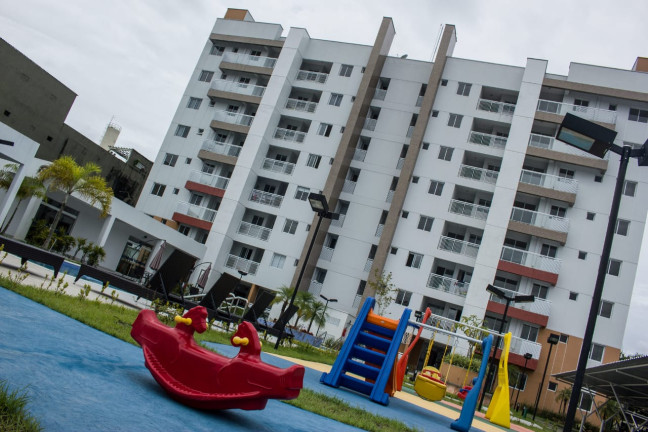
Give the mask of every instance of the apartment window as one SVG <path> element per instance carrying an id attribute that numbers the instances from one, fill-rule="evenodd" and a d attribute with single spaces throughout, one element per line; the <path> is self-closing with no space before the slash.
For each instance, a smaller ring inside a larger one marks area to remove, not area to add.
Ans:
<path id="1" fill-rule="evenodd" d="M 313 279 L 321 284 L 323 284 L 325 280 L 327 274 L 327 270 L 320 268 L 316 267 L 315 270 Z"/>
<path id="2" fill-rule="evenodd" d="M 185 164 L 191 164 L 192 160 L 191 158 L 185 158 Z"/>
<path id="3" fill-rule="evenodd" d="M 631 221 L 620 219 L 618 219 L 616 224 L 615 233 L 623 236 L 627 236 L 629 228 L 630 222 Z"/>
<path id="4" fill-rule="evenodd" d="M 526 386 L 528 375 L 525 373 L 520 372 L 518 376 L 515 380 L 509 381 L 509 385 L 512 389 L 516 389 L 520 391 L 524 391 Z"/>
<path id="5" fill-rule="evenodd" d="M 233 53 L 238 53 L 239 49 L 238 47 L 233 47 L 232 50 Z"/>
<path id="6" fill-rule="evenodd" d="M 329 100 L 329 105 L 331 105 L 339 107 L 341 104 L 343 97 L 343 95 L 342 94 L 332 93 Z"/>
<path id="7" fill-rule="evenodd" d="M 413 176 L 412 179 L 412 183 L 417 184 L 419 180 L 419 177 L 417 176 Z"/>
<path id="8" fill-rule="evenodd" d="M 283 233 L 284 232 L 291 234 L 295 234 L 298 225 L 298 221 L 293 220 L 289 219 L 286 219 L 283 229 Z"/>
<path id="9" fill-rule="evenodd" d="M 212 71 L 202 70 L 199 76 L 198 80 L 204 82 L 211 82 L 212 78 L 213 78 L 214 72 Z"/>
<path id="10" fill-rule="evenodd" d="M 472 84 L 468 83 L 460 82 L 458 84 L 457 94 L 460 95 L 465 96 L 469 96 Z"/>
<path id="11" fill-rule="evenodd" d="M 295 198 L 304 201 L 306 201 L 310 192 L 310 189 L 305 187 L 298 186 L 295 194 Z"/>
<path id="12" fill-rule="evenodd" d="M 562 178 L 573 179 L 574 177 L 575 172 L 572 170 L 562 169 L 562 167 L 559 171 L 559 173 L 558 177 Z"/>
<path id="13" fill-rule="evenodd" d="M 178 229 L 179 232 L 184 235 L 187 236 L 189 235 L 190 231 L 191 228 L 189 226 L 181 224 Z"/>
<path id="14" fill-rule="evenodd" d="M 412 293 L 404 290 L 398 289 L 397 295 L 396 296 L 395 303 L 406 307 L 409 306 L 409 305 L 411 298 Z"/>
<path id="15" fill-rule="evenodd" d="M 592 221 L 595 219 L 595 213 L 593 212 L 587 212 L 586 219 Z"/>
<path id="16" fill-rule="evenodd" d="M 204 129 L 200 128 L 199 128 L 197 132 L 197 135 L 202 136 L 204 132 Z"/>
<path id="17" fill-rule="evenodd" d="M 332 125 L 330 124 L 324 123 L 320 123 L 320 125 L 318 129 L 317 134 L 322 136 L 329 137 L 332 129 Z"/>
<path id="18" fill-rule="evenodd" d="M 352 73 L 353 69 L 353 66 L 351 65 L 342 64 L 339 71 L 339 75 L 345 77 L 350 77 Z"/>
<path id="19" fill-rule="evenodd" d="M 593 343 L 590 351 L 589 358 L 593 360 L 598 362 L 602 362 L 605 349 L 606 348 L 602 345 L 598 345 L 600 344 Z"/>
<path id="20" fill-rule="evenodd" d="M 164 190 L 165 192 L 166 185 L 161 184 L 157 183 L 154 183 L 151 192 L 151 194 L 159 196 L 163 196 Z"/>
<path id="21" fill-rule="evenodd" d="M 552 205 L 550 211 L 550 215 L 560 217 L 565 217 L 566 215 L 566 208 Z"/>
<path id="22" fill-rule="evenodd" d="M 546 256 L 551 258 L 555 258 L 557 253 L 557 247 L 555 246 L 550 245 L 546 244 L 542 244 L 540 255 Z"/>
<path id="23" fill-rule="evenodd" d="M 228 135 L 229 134 L 217 133 L 215 137 L 214 138 L 215 141 L 218 142 L 224 143 L 227 141 Z"/>
<path id="24" fill-rule="evenodd" d="M 433 110 L 431 116 L 436 118 L 437 116 L 438 118 L 439 112 L 438 110 Z"/>
<path id="25" fill-rule="evenodd" d="M 648 110 L 644 110 L 633 108 L 632 107 L 629 111 L 629 115 L 628 120 L 633 121 L 641 122 L 644 123 L 648 123 Z"/>
<path id="26" fill-rule="evenodd" d="M 591 394 L 586 392 L 582 392 L 581 395 L 578 407 L 582 410 L 588 412 L 590 412 L 592 408 L 593 399 Z"/>
<path id="27" fill-rule="evenodd" d="M 190 97 L 187 106 L 187 108 L 192 109 L 196 109 L 196 110 L 200 108 L 202 101 L 202 99 L 200 98 Z"/>
<path id="28" fill-rule="evenodd" d="M 251 56 L 256 57 L 260 57 L 262 55 L 262 51 L 258 50 L 251 50 L 250 53 Z"/>
<path id="29" fill-rule="evenodd" d="M 178 157 L 178 155 L 167 153 L 166 152 L 165 157 L 163 163 L 164 165 L 168 165 L 169 166 L 174 167 L 177 161 Z"/>
<path id="30" fill-rule="evenodd" d="M 456 128 L 460 128 L 463 116 L 458 114 L 454 114 L 450 113 L 449 116 L 448 126 L 454 127 Z"/>
<path id="31" fill-rule="evenodd" d="M 571 291 L 569 294 L 569 300 L 576 301 L 578 297 L 578 293 Z"/>
<path id="32" fill-rule="evenodd" d="M 430 182 L 430 186 L 428 192 L 428 193 L 436 195 L 441 196 L 443 191 L 444 183 L 439 181 L 431 180 Z"/>
<path id="33" fill-rule="evenodd" d="M 270 266 L 273 267 L 281 269 L 283 268 L 286 258 L 286 256 L 281 254 L 275 253 L 274 252 L 271 261 Z"/>
<path id="34" fill-rule="evenodd" d="M 626 180 L 624 186 L 623 190 L 623 194 L 627 196 L 634 197 L 636 193 L 637 186 L 637 182 L 631 181 Z"/>
<path id="35" fill-rule="evenodd" d="M 587 107 L 589 106 L 589 100 L 575 99 L 574 102 L 574 111 L 587 111 Z"/>
<path id="36" fill-rule="evenodd" d="M 409 215 L 409 212 L 407 211 L 402 211 L 402 216 L 401 214 L 402 218 L 403 218 L 407 219 Z"/>
<path id="37" fill-rule="evenodd" d="M 520 334 L 520 338 L 534 342 L 537 341 L 537 338 L 539 330 L 537 327 L 528 325 L 529 324 L 522 324 L 522 329 Z"/>
<path id="38" fill-rule="evenodd" d="M 441 146 L 440 149 L 438 156 L 438 159 L 449 161 L 451 160 L 453 153 L 454 148 L 443 146 Z"/>
<path id="39" fill-rule="evenodd" d="M 568 343 L 569 337 L 569 335 L 563 334 L 561 334 L 559 340 L 560 343 Z"/>
<path id="40" fill-rule="evenodd" d="M 616 111 L 617 109 L 617 105 L 615 104 L 609 104 L 608 110 L 612 111 Z"/>
<path id="41" fill-rule="evenodd" d="M 433 218 L 431 217 L 421 215 L 419 221 L 418 225 L 418 229 L 430 232 L 433 224 Z"/>
<path id="42" fill-rule="evenodd" d="M 583 260 L 585 260 L 587 256 L 587 252 L 583 251 L 579 251 L 578 255 L 578 259 Z"/>
<path id="43" fill-rule="evenodd" d="M 391 247 L 390 250 L 390 254 L 395 255 L 397 254 L 398 249 L 395 247 Z"/>
<path id="44" fill-rule="evenodd" d="M 190 129 L 190 127 L 185 125 L 178 125 L 177 127 L 174 135 L 180 137 L 185 138 L 188 136 Z"/>
<path id="45" fill-rule="evenodd" d="M 213 45 L 212 46 L 210 50 L 210 55 L 213 55 L 222 56 L 224 52 L 225 48 L 221 46 Z"/>
<path id="46" fill-rule="evenodd" d="M 428 150 L 429 148 L 429 143 L 427 142 L 423 142 L 422 145 L 422 149 L 424 150 Z"/>
<path id="47" fill-rule="evenodd" d="M 602 300 L 600 304 L 599 312 L 598 315 L 606 318 L 610 318 L 612 313 L 613 305 L 614 303 L 608 301 Z"/>
<path id="48" fill-rule="evenodd" d="M 309 154 L 308 160 L 306 165 L 309 167 L 318 168 L 321 160 L 321 156 L 319 155 L 313 154 Z"/>
<path id="49" fill-rule="evenodd" d="M 534 283 L 532 287 L 531 294 L 532 295 L 537 298 L 544 299 L 548 298 L 547 297 L 548 291 L 548 287 L 543 285 L 537 284 Z"/>
<path id="50" fill-rule="evenodd" d="M 551 380 L 548 384 L 548 390 L 554 392 L 557 390 L 557 383 L 552 381 Z"/>
<path id="51" fill-rule="evenodd" d="M 179 193 L 179 189 L 178 188 L 174 188 L 173 190 L 173 194 L 177 195 Z"/>
<path id="52" fill-rule="evenodd" d="M 422 262 L 423 256 L 424 255 L 412 252 L 409 252 L 406 264 L 407 267 L 420 268 Z"/>
<path id="53" fill-rule="evenodd" d="M 441 86 L 447 86 L 448 82 L 448 80 L 446 79 L 442 79 L 441 82 Z"/>
<path id="54" fill-rule="evenodd" d="M 602 183 L 603 179 L 603 176 L 597 175 L 595 175 L 594 180 L 595 182 Z"/>
<path id="55" fill-rule="evenodd" d="M 621 261 L 613 259 L 610 259 L 608 265 L 607 274 L 615 276 L 619 276 L 621 264 Z"/>

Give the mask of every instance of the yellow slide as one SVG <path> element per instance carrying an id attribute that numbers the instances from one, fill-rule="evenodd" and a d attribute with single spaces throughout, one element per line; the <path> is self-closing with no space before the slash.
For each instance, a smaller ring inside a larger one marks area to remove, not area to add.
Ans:
<path id="1" fill-rule="evenodd" d="M 503 427 L 510 428 L 510 401 L 509 397 L 508 364 L 508 359 L 512 335 L 509 331 L 504 337 L 504 348 L 500 358 L 498 369 L 498 384 L 492 398 L 485 417 L 493 423 Z"/>

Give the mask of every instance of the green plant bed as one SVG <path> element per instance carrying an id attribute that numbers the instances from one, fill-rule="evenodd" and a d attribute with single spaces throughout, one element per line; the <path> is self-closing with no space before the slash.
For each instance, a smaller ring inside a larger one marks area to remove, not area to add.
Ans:
<path id="1" fill-rule="evenodd" d="M 0 430 L 4 432 L 35 432 L 43 430 L 38 421 L 38 420 L 31 416 L 26 409 L 29 399 L 24 390 L 12 390 L 6 381 L 0 379 Z"/>

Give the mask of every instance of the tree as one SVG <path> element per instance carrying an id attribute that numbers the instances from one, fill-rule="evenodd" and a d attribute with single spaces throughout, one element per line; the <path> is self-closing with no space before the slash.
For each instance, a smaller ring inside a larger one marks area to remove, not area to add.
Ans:
<path id="1" fill-rule="evenodd" d="M 41 181 L 34 177 L 27 176 L 23 180 L 16 194 L 17 202 L 8 220 L 1 229 L 0 234 L 4 234 L 6 230 L 10 225 L 22 201 L 31 197 L 35 197 L 44 198 L 45 194 L 45 190 Z M 0 188 L 5 189 L 9 188 L 19 167 L 17 164 L 7 164 L 0 172 Z"/>
<path id="2" fill-rule="evenodd" d="M 293 293 L 294 288 L 286 286 L 280 287 L 277 295 L 270 304 L 273 305 L 278 303 L 283 302 L 281 312 L 283 314 L 289 303 Z"/>
<path id="3" fill-rule="evenodd" d="M 482 329 L 487 330 L 487 329 L 483 323 L 483 319 L 479 318 L 478 316 L 473 314 L 469 316 L 462 316 L 460 320 L 462 324 L 457 325 L 457 329 L 462 331 L 465 335 L 474 339 L 482 340 L 486 336 L 486 332 L 482 331 Z M 476 344 L 475 342 L 469 342 L 469 348 L 468 357 L 472 356 L 472 354 L 475 348 Z"/>
<path id="4" fill-rule="evenodd" d="M 75 243 L 76 249 L 73 255 L 73 258 L 76 259 L 76 257 L 79 251 L 80 251 L 85 247 L 87 243 L 87 239 L 79 237 L 75 239 Z"/>
<path id="5" fill-rule="evenodd" d="M 299 320 L 304 317 L 308 315 L 313 303 L 316 301 L 315 297 L 310 293 L 306 291 L 299 291 L 296 296 L 294 304 L 299 308 L 296 313 L 296 319 L 294 325 L 297 328 Z"/>
<path id="6" fill-rule="evenodd" d="M 391 282 L 392 278 L 392 273 L 385 274 L 384 272 L 379 272 L 377 268 L 374 273 L 374 277 L 368 283 L 374 293 L 374 296 L 377 307 L 377 313 L 380 315 L 384 314 L 386 309 L 395 299 L 395 295 L 398 291 L 395 285 Z"/>
<path id="7" fill-rule="evenodd" d="M 555 401 L 560 403 L 559 410 L 561 414 L 564 414 L 564 411 L 571 398 L 572 389 L 568 387 L 561 390 L 556 393 Z"/>
<path id="8" fill-rule="evenodd" d="M 106 254 L 104 249 L 100 245 L 93 244 L 90 248 L 90 250 L 88 254 L 87 263 L 92 266 L 96 266 L 100 261 L 102 261 Z"/>
<path id="9" fill-rule="evenodd" d="M 309 334 L 313 323 L 317 324 L 319 328 L 326 323 L 327 316 L 328 316 L 325 312 L 325 304 L 317 300 L 315 300 L 310 306 L 307 314 L 306 319 L 311 319 L 308 326 L 307 331 Z"/>
<path id="10" fill-rule="evenodd" d="M 40 170 L 37 178 L 46 185 L 49 191 L 59 191 L 63 193 L 64 197 L 51 225 L 47 237 L 42 246 L 47 247 L 51 240 L 61 218 L 70 196 L 75 193 L 89 200 L 92 205 L 99 203 L 101 210 L 101 216 L 105 217 L 110 210 L 113 196 L 113 191 L 106 183 L 105 179 L 100 176 L 101 169 L 97 164 L 88 163 L 80 167 L 71 156 L 63 156 Z"/>

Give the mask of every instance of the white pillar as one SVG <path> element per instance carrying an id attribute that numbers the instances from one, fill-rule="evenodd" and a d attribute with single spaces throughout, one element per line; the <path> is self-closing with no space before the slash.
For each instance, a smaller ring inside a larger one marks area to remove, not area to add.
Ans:
<path id="1" fill-rule="evenodd" d="M 110 233 L 112 229 L 115 219 L 114 215 L 108 215 L 105 220 L 102 226 L 101 230 L 97 239 L 96 244 L 101 247 L 104 247 Z"/>
<path id="2" fill-rule="evenodd" d="M 5 221 L 10 209 L 14 203 L 18 190 L 22 182 L 25 177 L 25 166 L 22 164 L 17 164 L 18 168 L 16 172 L 12 182 L 7 191 L 5 197 L 4 202 L 0 203 L 0 221 L 2 221 L 2 226 L 8 221 Z"/>

